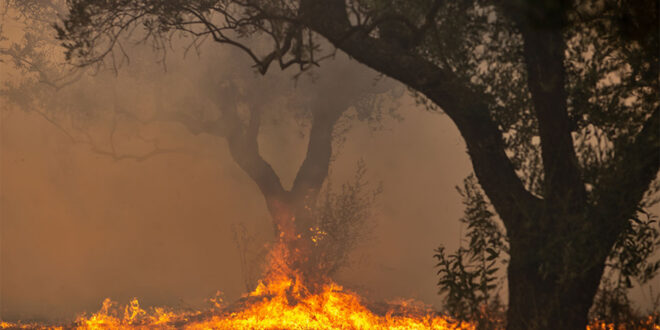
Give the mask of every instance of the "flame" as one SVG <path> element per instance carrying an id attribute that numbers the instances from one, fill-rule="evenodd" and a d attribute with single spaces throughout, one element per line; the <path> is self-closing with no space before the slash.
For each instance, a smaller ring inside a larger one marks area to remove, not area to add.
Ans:
<path id="1" fill-rule="evenodd" d="M 212 309 L 205 311 L 176 311 L 165 308 L 152 308 L 148 310 L 141 308 L 137 299 L 131 300 L 128 305 L 122 307 L 108 299 L 104 301 L 100 310 L 90 316 L 81 314 L 72 325 L 61 327 L 43 325 L 0 322 L 0 329 L 11 328 L 21 328 L 25 329 L 42 328 L 60 329 L 64 328 L 87 329 L 171 329 L 175 328 L 194 329 L 475 329 L 474 325 L 435 314 L 429 309 L 410 302 L 404 302 L 382 314 L 375 313 L 365 306 L 360 296 L 329 280 L 313 290 L 306 286 L 301 274 L 288 268 L 286 262 L 287 250 L 281 246 L 270 253 L 270 270 L 265 278 L 258 285 L 255 290 L 247 294 L 236 304 L 227 306 L 217 297 L 209 300 L 215 305 Z"/>
<path id="2" fill-rule="evenodd" d="M 62 326 L 48 325 L 33 323 L 12 323 L 0 321 L 0 329 L 185 329 L 407 329 L 477 329 L 474 324 L 458 321 L 446 316 L 437 315 L 430 309 L 410 300 L 401 302 L 384 313 L 376 313 L 366 307 L 360 296 L 327 279 L 317 288 L 311 289 L 305 285 L 305 281 L 300 272 L 291 270 L 286 261 L 289 256 L 288 250 L 279 243 L 269 256 L 270 269 L 266 276 L 253 291 L 243 296 L 239 302 L 233 305 L 224 305 L 219 293 L 210 300 L 214 307 L 204 311 L 177 311 L 161 307 L 143 309 L 135 297 L 128 305 L 120 306 L 109 299 L 105 299 L 100 310 L 90 316 L 84 315 L 78 316 L 73 324 Z M 595 320 L 587 326 L 587 330 L 616 330 L 630 328 Z M 631 328 L 660 330 L 655 316 L 651 316 Z"/>
<path id="3" fill-rule="evenodd" d="M 657 323 L 660 319 L 660 315 L 652 314 L 643 319 L 636 322 L 630 322 L 630 324 L 618 324 L 610 323 L 600 320 L 594 320 L 587 326 L 587 330 L 615 330 L 638 329 L 647 329 L 660 330 L 660 324 Z"/>

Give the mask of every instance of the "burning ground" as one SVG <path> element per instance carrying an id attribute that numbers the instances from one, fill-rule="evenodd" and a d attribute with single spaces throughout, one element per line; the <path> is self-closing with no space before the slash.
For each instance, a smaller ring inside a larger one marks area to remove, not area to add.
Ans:
<path id="1" fill-rule="evenodd" d="M 365 301 L 358 295 L 329 280 L 312 284 L 314 288 L 310 289 L 300 273 L 287 267 L 287 250 L 279 243 L 270 254 L 268 275 L 258 284 L 257 288 L 233 304 L 225 305 L 219 297 L 212 298 L 213 307 L 207 310 L 189 311 L 177 311 L 159 307 L 145 310 L 140 307 L 137 299 L 132 300 L 127 306 L 119 306 L 108 299 L 104 301 L 101 310 L 89 316 L 85 315 L 79 316 L 73 324 L 58 325 L 10 323 L 6 322 L 0 323 L 0 328 L 25 328 L 129 329 L 152 328 L 220 329 L 476 329 L 472 325 L 439 315 L 424 305 L 413 301 L 367 307 Z"/>

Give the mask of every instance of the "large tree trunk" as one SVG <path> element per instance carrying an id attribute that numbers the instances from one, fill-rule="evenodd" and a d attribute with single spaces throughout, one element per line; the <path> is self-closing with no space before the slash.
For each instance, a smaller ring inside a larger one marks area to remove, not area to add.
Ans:
<path id="1" fill-rule="evenodd" d="M 587 275 L 576 278 L 568 283 L 560 283 L 555 278 L 557 274 L 548 274 L 542 275 L 535 269 L 530 269 L 534 264 L 530 265 L 518 256 L 512 256 L 508 274 L 510 299 L 507 313 L 508 329 L 514 330 L 525 329 L 585 329 L 588 322 L 587 317 L 602 273 L 592 272 Z"/>
<path id="2" fill-rule="evenodd" d="M 313 227 L 313 219 L 309 203 L 315 203 L 315 199 L 303 199 L 293 194 L 286 192 L 283 197 L 265 196 L 274 225 L 274 234 L 279 243 L 283 245 L 285 255 L 281 256 L 279 261 L 285 263 L 280 266 L 292 271 L 299 272 L 303 278 L 308 279 L 312 282 L 312 277 L 316 274 L 312 256 L 314 251 L 311 238 L 312 233 L 309 229 Z"/>
<path id="3" fill-rule="evenodd" d="M 580 251 L 580 254 L 568 254 L 568 249 L 561 249 L 561 245 L 571 244 L 571 240 L 563 240 L 563 244 L 553 244 L 552 240 L 557 240 L 557 236 L 549 235 L 544 238 L 538 236 L 536 240 L 530 237 L 519 238 L 511 237 L 510 242 L 510 260 L 508 268 L 509 298 L 509 307 L 507 313 L 507 328 L 511 330 L 534 329 L 584 329 L 588 323 L 588 313 L 599 285 L 605 263 L 604 253 Z M 581 262 L 584 257 L 592 257 L 588 263 Z M 550 258 L 547 253 L 557 253 Z"/>

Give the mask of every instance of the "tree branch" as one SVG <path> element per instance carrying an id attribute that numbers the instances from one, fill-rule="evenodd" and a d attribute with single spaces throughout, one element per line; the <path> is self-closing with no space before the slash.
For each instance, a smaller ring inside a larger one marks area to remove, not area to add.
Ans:
<path id="1" fill-rule="evenodd" d="M 262 193 L 267 199 L 271 196 L 283 196 L 285 192 L 279 177 L 269 163 L 260 156 L 257 138 L 259 127 L 259 109 L 251 109 L 250 121 L 247 128 L 242 123 L 235 109 L 227 107 L 222 108 L 223 116 L 222 120 L 225 121 L 228 128 L 226 137 L 231 155 L 235 161 L 250 177 L 257 185 Z"/>
<path id="2" fill-rule="evenodd" d="M 634 142 L 618 147 L 613 166 L 605 171 L 605 175 L 599 180 L 596 191 L 597 201 L 596 206 L 612 220 L 623 221 L 623 225 L 637 212 L 638 206 L 644 194 L 648 189 L 651 183 L 657 176 L 660 170 L 660 108 L 656 108 L 635 138 Z"/>
<path id="3" fill-rule="evenodd" d="M 322 109 L 315 109 L 312 113 L 313 116 L 306 156 L 294 180 L 293 186 L 291 191 L 293 196 L 311 200 L 315 200 L 328 174 L 332 153 L 333 130 L 336 123 L 347 107 L 343 105 L 331 105 Z"/>
<path id="4" fill-rule="evenodd" d="M 534 23 L 528 23 L 531 14 L 518 13 L 513 15 L 517 20 L 518 26 L 522 33 L 524 44 L 523 53 L 528 73 L 527 82 L 536 114 L 538 119 L 544 174 L 544 196 L 549 208 L 556 210 L 560 208 L 577 212 L 583 208 L 586 202 L 586 191 L 580 173 L 578 162 L 571 135 L 571 126 L 567 109 L 567 93 L 565 89 L 566 77 L 564 62 L 565 41 L 562 35 L 562 25 L 548 20 L 557 21 L 557 17 L 538 17 Z"/>
<path id="5" fill-rule="evenodd" d="M 441 107 L 455 123 L 465 140 L 472 160 L 473 166 L 482 186 L 502 217 L 508 219 L 521 219 L 520 215 L 538 202 L 537 198 L 527 191 L 516 174 L 513 165 L 506 155 L 501 133 L 491 117 L 484 97 L 471 89 L 455 73 L 440 68 L 420 56 L 396 46 L 371 37 L 363 32 L 352 29 L 348 20 L 343 1 L 319 1 L 307 0 L 302 2 L 301 7 L 306 24 L 325 37 L 338 48 L 343 50 L 358 61 L 403 83 L 419 91 Z M 514 225 L 508 222 L 507 227 Z"/>
<path id="6" fill-rule="evenodd" d="M 41 111 L 34 109 L 33 111 L 60 131 L 74 144 L 84 144 L 89 146 L 89 150 L 96 154 L 112 158 L 114 161 L 131 160 L 141 162 L 150 159 L 155 156 L 164 154 L 181 153 L 185 152 L 185 150 L 178 148 L 161 148 L 156 140 L 148 140 L 140 136 L 141 140 L 151 143 L 153 147 L 150 151 L 141 154 L 135 153 L 120 153 L 115 149 L 113 141 L 116 123 L 113 121 L 113 127 L 110 136 L 110 148 L 106 149 L 99 146 L 89 132 L 78 129 L 78 133 L 84 135 L 86 139 L 82 139 L 76 138 L 72 132 L 71 132 L 57 121 Z"/>
<path id="7" fill-rule="evenodd" d="M 208 120 L 200 120 L 185 112 L 176 112 L 172 113 L 160 113 L 154 118 L 161 121 L 178 123 L 184 126 L 191 134 L 198 135 L 204 133 L 219 137 L 225 137 L 227 130 L 222 119 Z"/>

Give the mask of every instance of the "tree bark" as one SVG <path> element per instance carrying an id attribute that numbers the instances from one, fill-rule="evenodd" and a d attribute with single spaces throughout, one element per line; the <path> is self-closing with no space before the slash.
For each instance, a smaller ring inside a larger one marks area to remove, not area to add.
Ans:
<path id="1" fill-rule="evenodd" d="M 605 258 L 601 256 L 597 262 L 591 262 L 592 266 L 587 269 L 583 268 L 570 270 L 560 269 L 544 269 L 547 259 L 539 255 L 539 243 L 535 241 L 511 239 L 510 244 L 511 252 L 508 270 L 509 292 L 509 307 L 507 313 L 507 329 L 517 330 L 530 329 L 551 329 L 584 330 L 588 322 L 588 313 L 599 285 L 605 263 Z M 565 278 L 571 276 L 570 280 Z"/>

